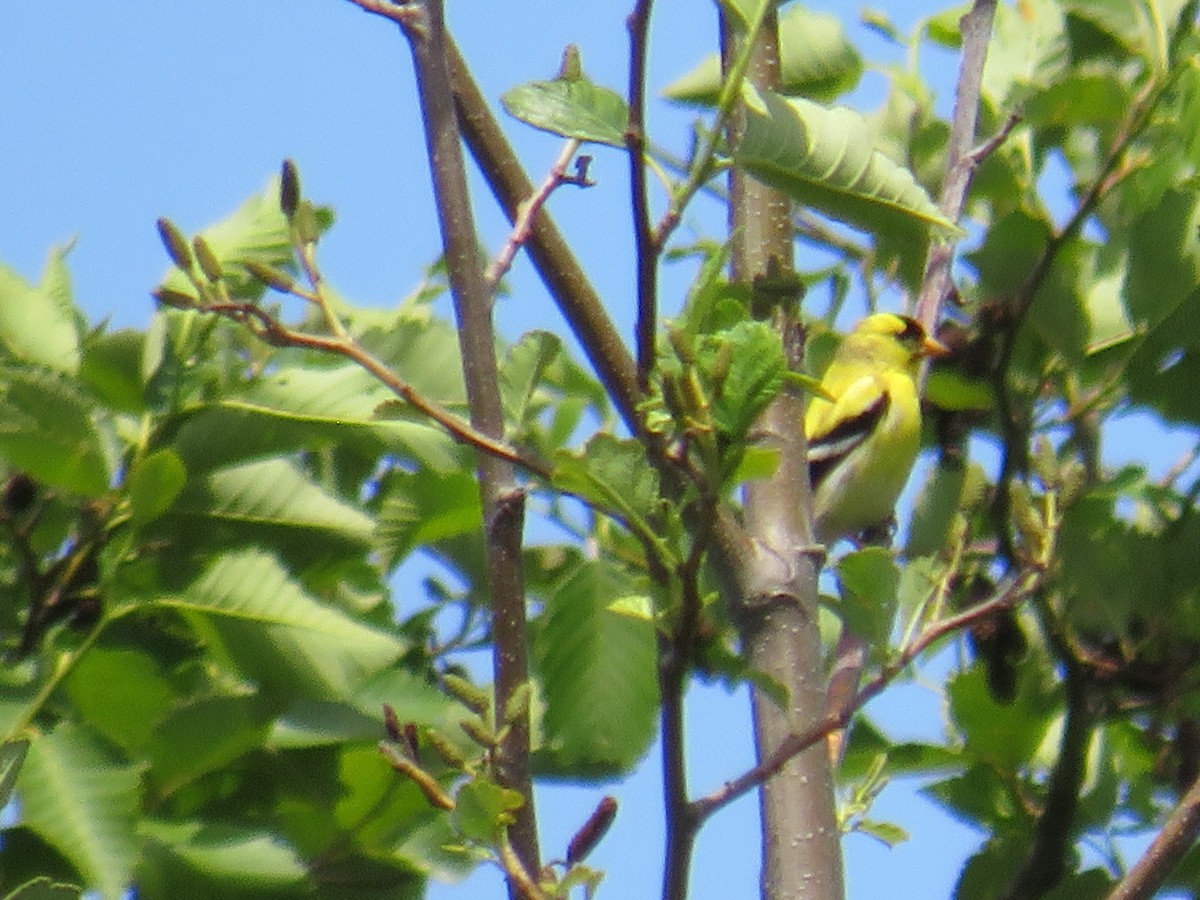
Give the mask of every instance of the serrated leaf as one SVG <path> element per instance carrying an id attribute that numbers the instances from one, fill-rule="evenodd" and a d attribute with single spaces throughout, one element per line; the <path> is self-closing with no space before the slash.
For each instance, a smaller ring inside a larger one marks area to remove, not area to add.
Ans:
<path id="1" fill-rule="evenodd" d="M 761 180 L 801 203 L 867 232 L 907 241 L 922 241 L 931 229 L 946 238 L 957 233 L 957 227 L 944 216 L 907 169 L 876 150 L 870 130 L 863 116 L 842 107 L 828 108 L 802 98 L 789 99 L 748 87 L 744 90 L 747 107 L 747 127 L 741 143 L 734 153 L 736 163 Z"/>
<path id="2" fill-rule="evenodd" d="M 311 533 L 314 539 L 320 539 L 321 533 L 358 545 L 368 545 L 374 540 L 374 523 L 371 517 L 322 489 L 288 460 L 273 459 L 222 468 L 212 472 L 188 485 L 175 503 L 173 514 L 192 519 L 199 517 L 216 523 L 250 530 L 285 529 Z"/>
<path id="3" fill-rule="evenodd" d="M 534 81 L 513 88 L 501 95 L 501 103 L 509 114 L 534 127 L 563 137 L 624 148 L 629 116 L 628 107 L 620 95 L 583 77 L 561 77 L 550 81 Z"/>
<path id="4" fill-rule="evenodd" d="M 728 346 L 728 370 L 713 399 L 713 415 L 719 431 L 735 440 L 744 436 L 777 394 L 784 381 L 787 367 L 781 341 L 778 335 L 766 322 L 745 321 L 708 339 L 710 349 Z"/>
<path id="5" fill-rule="evenodd" d="M 17 359 L 69 374 L 77 374 L 81 360 L 79 316 L 75 306 L 65 259 L 70 246 L 55 248 L 50 252 L 40 285 L 31 285 L 7 265 L 0 264 L 0 343 Z"/>
<path id="6" fill-rule="evenodd" d="M 501 786 L 480 776 L 461 786 L 456 795 L 456 805 L 452 815 L 458 830 L 468 839 L 488 845 L 495 845 L 500 839 L 503 829 L 514 821 L 513 813 L 524 805 L 524 799 L 519 792 Z"/>
<path id="7" fill-rule="evenodd" d="M 297 450 L 344 446 L 360 447 L 364 455 L 375 456 L 382 452 L 396 453 L 443 471 L 458 467 L 460 460 L 454 441 L 440 427 L 426 421 L 378 418 L 376 409 L 395 397 L 368 373 L 356 366 L 350 365 L 329 369 L 286 368 L 255 383 L 244 395 L 215 402 L 186 413 L 173 442 L 190 472 L 238 461 Z"/>
<path id="8" fill-rule="evenodd" d="M 137 850 L 134 835 L 136 812 L 140 807 L 140 771 L 117 760 L 81 728 L 66 724 L 33 740 L 17 784 L 22 803 L 22 817 L 26 825 L 72 862 L 88 885 L 106 898 L 120 898 L 130 883 Z"/>
<path id="9" fill-rule="evenodd" d="M 830 100 L 854 88 L 863 73 L 863 61 L 856 49 L 847 39 L 840 20 L 832 15 L 795 5 L 789 7 L 780 14 L 778 22 L 781 64 L 780 94 L 806 97 L 817 100 Z M 666 87 L 663 92 L 667 99 L 710 106 L 715 105 L 721 86 L 720 60 L 716 53 L 704 59 L 698 66 Z"/>
<path id="10" fill-rule="evenodd" d="M 524 334 L 506 353 L 500 367 L 500 386 L 506 421 L 518 427 L 523 425 L 529 412 L 531 400 L 547 368 L 561 351 L 562 343 L 558 336 L 546 331 L 535 331 Z"/>
<path id="11" fill-rule="evenodd" d="M 555 487 L 574 494 L 601 510 L 613 515 L 648 534 L 651 530 L 647 521 L 657 512 L 659 480 L 656 471 L 646 463 L 645 450 L 639 442 L 602 433 L 591 438 L 581 451 L 561 451 L 556 455 L 553 482 Z"/>
<path id="12" fill-rule="evenodd" d="M 83 496 L 96 496 L 109 488 L 108 464 L 92 416 L 92 402 L 71 382 L 47 370 L 0 366 L 0 459 L 41 483 Z"/>
<path id="13" fill-rule="evenodd" d="M 167 796 L 206 773 L 217 771 L 262 746 L 277 710 L 268 699 L 260 695 L 242 693 L 238 695 L 220 694 L 194 698 L 178 702 L 168 713 L 156 721 L 143 750 L 151 765 L 150 773 L 157 790 Z"/>
<path id="14" fill-rule="evenodd" d="M 399 640 L 312 599 L 271 556 L 252 549 L 221 556 L 183 592 L 155 600 L 158 605 L 176 608 L 199 617 L 212 628 L 212 635 L 246 675 L 270 689 L 328 700 L 344 699 L 363 680 L 394 661 L 406 649 Z"/>
<path id="15" fill-rule="evenodd" d="M 658 698 L 655 670 L 655 629 L 649 621 L 616 612 L 610 607 L 615 599 L 637 593 L 627 576 L 611 565 L 599 560 L 582 562 L 547 599 L 541 623 L 533 644 L 545 706 L 542 722 L 546 749 L 556 769 L 572 773 L 625 771 L 644 754 L 654 734 Z"/>
<path id="16" fill-rule="evenodd" d="M 243 892 L 298 889 L 308 874 L 307 868 L 295 849 L 281 835 L 259 828 L 209 819 L 177 822 L 151 818 L 141 821 L 138 831 L 141 835 L 160 845 L 161 850 L 187 865 L 201 878 L 235 885 Z"/>
<path id="17" fill-rule="evenodd" d="M 433 547 L 446 540 L 479 533 L 482 526 L 482 508 L 478 482 L 473 471 L 462 469 L 444 474 L 426 470 L 413 473 L 393 472 L 389 476 L 378 514 L 377 544 L 385 555 L 385 564 L 389 569 L 418 547 Z"/>
<path id="18" fill-rule="evenodd" d="M 170 509 L 184 487 L 187 475 L 183 462 L 173 450 L 167 448 L 136 459 L 130 469 L 126 484 L 134 523 L 140 525 L 152 521 Z"/>
<path id="19" fill-rule="evenodd" d="M 245 299 L 258 299 L 265 291 L 263 283 L 249 273 L 242 264 L 248 260 L 286 270 L 295 268 L 288 220 L 281 211 L 279 203 L 280 176 L 273 176 L 261 192 L 245 201 L 236 211 L 221 221 L 202 230 L 199 235 L 207 245 L 224 273 L 223 279 L 233 296 Z M 185 275 L 173 267 L 162 279 L 162 287 L 194 297 L 197 292 Z"/>
<path id="20" fill-rule="evenodd" d="M 838 562 L 838 575 L 842 590 L 842 598 L 838 610 L 853 633 L 874 647 L 885 647 L 891 629 L 897 602 L 897 591 L 900 581 L 900 572 L 890 552 L 883 548 L 869 547 L 845 555 Z"/>

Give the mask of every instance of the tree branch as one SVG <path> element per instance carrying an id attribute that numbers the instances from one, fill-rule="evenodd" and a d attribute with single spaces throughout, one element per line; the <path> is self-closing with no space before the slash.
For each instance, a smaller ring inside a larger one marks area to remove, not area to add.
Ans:
<path id="1" fill-rule="evenodd" d="M 976 0 L 961 20 L 962 54 L 956 91 L 956 97 L 947 149 L 947 169 L 939 199 L 939 208 L 948 219 L 958 223 L 964 209 L 971 180 L 982 156 L 974 151 L 981 92 L 981 85 L 997 0 Z M 951 289 L 951 266 L 954 254 L 954 245 L 946 242 L 934 242 L 929 249 L 923 280 L 916 304 L 916 317 L 931 334 L 937 323 L 942 306 Z M 1001 134 L 1005 135 L 1015 122 L 1011 122 Z"/>
<path id="2" fill-rule="evenodd" d="M 876 676 L 847 698 L 835 697 L 821 718 L 802 731 L 789 734 L 776 750 L 754 767 L 711 793 L 692 802 L 696 817 L 702 821 L 715 812 L 766 781 L 782 769 L 791 758 L 822 741 L 829 734 L 848 725 L 854 714 L 882 691 L 919 656 L 939 640 L 1001 610 L 1013 608 L 1039 588 L 1042 577 L 1041 570 L 1028 570 L 1020 577 L 1014 579 L 993 598 L 930 626 L 912 641 L 894 660 L 883 666 Z"/>
<path id="3" fill-rule="evenodd" d="M 655 362 L 657 323 L 657 267 L 662 245 L 655 241 L 650 218 L 647 169 L 645 159 L 646 147 L 644 110 L 649 21 L 654 0 L 638 0 L 627 21 L 630 38 L 630 66 L 628 92 L 629 117 L 625 135 L 630 168 L 631 202 L 636 259 L 636 294 L 637 298 L 636 347 L 638 381 L 643 392 L 648 391 L 650 374 Z"/>
<path id="4" fill-rule="evenodd" d="M 546 209 L 541 209 L 531 218 L 526 248 L 534 265 L 606 389 L 627 429 L 636 435 L 642 432 L 637 406 L 641 398 L 634 361 L 587 276 Z M 510 222 L 517 222 L 522 204 L 536 192 L 454 44 L 448 40 L 449 65 L 456 109 L 465 141 Z"/>
<path id="5" fill-rule="evenodd" d="M 432 181 L 456 317 L 472 427 L 499 441 L 504 433 L 490 287 L 479 264 L 475 230 L 450 79 L 441 0 L 413 0 L 402 8 L 420 10 L 422 14 L 399 22 L 412 50 Z M 483 509 L 487 584 L 491 596 L 495 709 L 507 710 L 510 698 L 528 682 L 528 642 L 521 554 L 525 495 L 517 483 L 512 463 L 491 454 L 479 453 L 477 463 Z M 510 723 L 510 729 L 500 743 L 495 756 L 495 775 L 501 784 L 519 792 L 525 798 L 507 835 L 526 872 L 541 870 L 529 759 L 530 737 L 528 712 Z M 510 896 L 523 893 L 524 886 L 509 881 Z"/>
<path id="6" fill-rule="evenodd" d="M 1108 896 L 1108 900 L 1150 900 L 1163 885 L 1167 878 L 1200 837 L 1200 779 L 1196 779 L 1177 805 L 1158 835 L 1135 865 Z"/>

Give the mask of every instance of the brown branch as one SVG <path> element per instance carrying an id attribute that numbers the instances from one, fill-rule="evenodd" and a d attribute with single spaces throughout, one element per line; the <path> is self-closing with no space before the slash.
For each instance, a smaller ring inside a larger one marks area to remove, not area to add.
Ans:
<path id="1" fill-rule="evenodd" d="M 648 391 L 650 371 L 654 368 L 657 330 L 657 268 L 662 245 L 655 240 L 650 219 L 644 110 L 649 21 L 654 0 L 638 0 L 627 20 L 630 42 L 630 63 L 628 93 L 629 116 L 625 136 L 630 168 L 631 200 L 635 244 L 637 313 L 635 336 L 638 382 L 643 392 Z"/>
<path id="2" fill-rule="evenodd" d="M 769 757 L 720 788 L 692 802 L 696 817 L 701 821 L 761 784 L 782 769 L 791 758 L 826 738 L 830 733 L 847 726 L 855 713 L 881 692 L 921 654 L 939 640 L 1001 610 L 1014 607 L 1036 590 L 1041 578 L 1040 571 L 1032 570 L 1013 580 L 993 598 L 936 623 L 917 636 L 894 660 L 882 667 L 879 673 L 856 692 L 827 710 L 822 718 L 803 731 L 790 734 Z"/>
<path id="3" fill-rule="evenodd" d="M 397 20 L 412 52 L 437 214 L 456 317 L 472 428 L 494 440 L 503 440 L 504 427 L 490 289 L 478 260 L 474 217 L 470 201 L 449 70 L 441 0 L 413 0 L 402 7 L 407 14 Z M 528 681 L 529 669 L 522 554 L 524 493 L 517 483 L 512 463 L 491 453 L 478 452 L 477 462 L 484 523 L 486 579 L 491 599 L 495 708 L 506 710 L 510 700 Z M 531 781 L 529 713 L 512 721 L 496 752 L 493 765 L 499 783 L 520 793 L 526 801 L 515 813 L 507 838 L 526 872 L 540 871 L 537 831 Z M 509 877 L 510 896 L 526 894 L 525 886 Z"/>
<path id="4" fill-rule="evenodd" d="M 272 346 L 307 349 L 341 356 L 355 362 L 395 394 L 419 412 L 441 425 L 457 440 L 518 466 L 548 482 L 552 474 L 543 464 L 523 455 L 509 444 L 485 434 L 434 401 L 425 397 L 409 384 L 400 378 L 384 363 L 352 339 L 311 334 L 290 328 L 256 305 L 244 302 L 212 303 L 199 302 L 193 306 L 196 310 L 223 316 L 248 327 L 252 334 Z M 298 296 L 305 296 L 304 292 L 292 291 Z"/>
<path id="5" fill-rule="evenodd" d="M 1075 832 L 1074 821 L 1079 802 L 1079 789 L 1085 776 L 1087 748 L 1093 732 L 1094 713 L 1091 709 L 1089 678 L 1077 662 L 1068 660 L 1066 673 L 1067 711 L 1060 745 L 1059 756 L 1048 785 L 1045 804 L 1036 824 L 1033 843 L 1026 860 L 1002 896 L 1006 900 L 1039 897 L 1059 883 L 1065 871 Z"/>
<path id="6" fill-rule="evenodd" d="M 947 169 L 939 199 L 939 210 L 951 221 L 958 222 L 964 209 L 971 180 L 980 158 L 972 149 L 975 142 L 981 91 L 981 83 L 997 0 L 977 0 L 961 20 L 962 54 L 956 90 L 956 97 L 947 149 Z M 921 288 L 916 305 L 916 317 L 932 333 L 937 323 L 942 305 L 951 290 L 951 266 L 954 254 L 954 245 L 936 240 L 930 247 Z"/>
<path id="7" fill-rule="evenodd" d="M 533 220 L 557 188 L 565 184 L 574 184 L 582 187 L 591 185 L 586 176 L 586 156 L 580 159 L 580 171 L 573 175 L 567 173 L 567 168 L 582 144 L 578 139 L 570 139 L 566 143 L 559 157 L 543 182 L 528 198 L 520 204 L 506 244 L 489 265 L 485 273 L 485 277 L 493 293 L 500 280 L 510 269 L 518 251 L 529 240 Z"/>
<path id="8" fill-rule="evenodd" d="M 606 389 L 627 429 L 636 435 L 643 432 L 637 409 L 642 395 L 637 382 L 636 365 L 593 286 L 547 210 L 543 209 L 531 222 L 526 248 L 533 264 Z M 534 193 L 534 188 L 453 42 L 447 42 L 454 99 L 464 139 L 510 222 L 516 223 L 522 203 Z"/>
<path id="9" fill-rule="evenodd" d="M 1167 878 L 1200 837 L 1200 779 L 1196 779 L 1177 805 L 1159 833 L 1140 859 L 1108 896 L 1107 900 L 1150 900 L 1164 884 Z"/>

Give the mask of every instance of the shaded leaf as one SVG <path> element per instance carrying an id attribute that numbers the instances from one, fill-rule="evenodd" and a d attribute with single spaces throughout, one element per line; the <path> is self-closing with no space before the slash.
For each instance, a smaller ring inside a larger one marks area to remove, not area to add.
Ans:
<path id="1" fill-rule="evenodd" d="M 84 731 L 66 723 L 32 741 L 18 783 L 24 823 L 74 864 L 89 887 L 95 889 L 105 898 L 119 898 L 130 883 L 137 851 L 134 833 L 136 812 L 140 807 L 140 771 L 120 761 Z"/>
<path id="2" fill-rule="evenodd" d="M 12 467 L 25 472 L 37 481 L 76 494 L 95 497 L 109 488 L 109 469 L 98 432 L 92 419 L 92 403 L 74 384 L 49 371 L 0 366 L 0 457 Z"/>
<path id="3" fill-rule="evenodd" d="M 865 231 L 906 241 L 922 241 L 931 229 L 946 238 L 956 233 L 956 226 L 946 219 L 907 169 L 876 150 L 869 127 L 860 115 L 844 108 L 829 108 L 801 98 L 785 99 L 779 95 L 746 89 L 747 125 L 743 139 L 735 154 L 735 161 L 754 176 L 787 194 L 794 200 Z"/>
<path id="4" fill-rule="evenodd" d="M 270 688 L 322 699 L 346 698 L 357 683 L 395 660 L 405 648 L 401 642 L 311 598 L 272 557 L 259 551 L 248 550 L 220 556 L 199 578 L 178 595 L 161 597 L 155 603 L 195 614 L 212 629 L 212 635 L 247 676 Z"/>
<path id="5" fill-rule="evenodd" d="M 574 773 L 626 770 L 643 755 L 653 737 L 658 697 L 655 671 L 656 639 L 652 623 L 612 610 L 613 601 L 634 593 L 636 588 L 624 573 L 601 560 L 582 562 L 546 601 L 544 616 L 533 643 L 545 705 L 542 721 L 545 737 L 544 757 L 547 753 L 555 768 Z"/>

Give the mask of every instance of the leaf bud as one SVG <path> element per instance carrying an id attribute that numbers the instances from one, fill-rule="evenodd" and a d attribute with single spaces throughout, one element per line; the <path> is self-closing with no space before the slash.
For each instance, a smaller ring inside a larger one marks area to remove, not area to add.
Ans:
<path id="1" fill-rule="evenodd" d="M 218 282 L 223 275 L 221 263 L 206 240 L 198 234 L 193 241 L 193 248 L 196 259 L 202 272 L 210 282 Z"/>
<path id="2" fill-rule="evenodd" d="M 184 235 L 172 221 L 165 217 L 159 217 L 156 223 L 160 237 L 171 260 L 180 270 L 189 271 L 193 268 L 193 260 L 190 247 Z"/>
<path id="3" fill-rule="evenodd" d="M 481 747 L 485 749 L 493 749 L 497 744 L 497 737 L 488 726 L 478 719 L 468 719 L 460 721 L 459 725 L 466 734 Z"/>
<path id="4" fill-rule="evenodd" d="M 295 286 L 295 279 L 288 273 L 283 270 L 256 260 L 245 260 L 242 264 L 253 277 L 273 289 L 285 293 L 291 293 Z"/>
<path id="5" fill-rule="evenodd" d="M 289 220 L 295 215 L 300 199 L 301 194 L 298 170 L 293 160 L 285 159 L 282 164 L 281 169 L 280 196 L 280 209 Z"/>
<path id="6" fill-rule="evenodd" d="M 466 679 L 452 673 L 444 673 L 441 679 L 444 690 L 480 717 L 485 717 L 491 712 L 491 696 L 487 691 Z"/>
<path id="7" fill-rule="evenodd" d="M 566 861 L 572 865 L 583 860 L 595 847 L 607 832 L 615 818 L 618 807 L 617 800 L 611 796 L 605 796 L 600 802 L 584 824 L 571 839 L 567 848 Z"/>

